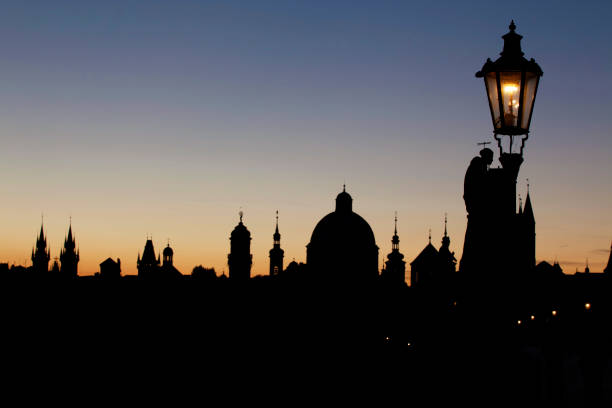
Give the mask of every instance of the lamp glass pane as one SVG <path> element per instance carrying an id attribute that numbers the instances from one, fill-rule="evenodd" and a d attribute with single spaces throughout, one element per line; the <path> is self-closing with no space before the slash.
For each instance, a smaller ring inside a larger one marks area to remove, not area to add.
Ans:
<path id="1" fill-rule="evenodd" d="M 496 76 L 495 72 L 488 72 L 485 77 L 485 82 L 493 123 L 494 129 L 498 129 L 501 128 L 501 123 L 499 105 L 498 93 L 497 89 Z"/>
<path id="2" fill-rule="evenodd" d="M 530 72 L 526 72 L 525 79 L 525 87 L 523 101 L 522 111 L 521 129 L 529 130 L 530 123 L 530 119 L 532 114 L 534 101 L 538 84 L 539 79 L 538 75 Z"/>
<path id="3" fill-rule="evenodd" d="M 503 123 L 505 127 L 518 127 L 518 119 L 519 101 L 521 85 L 521 72 L 500 72 L 500 81 L 502 97 Z"/>

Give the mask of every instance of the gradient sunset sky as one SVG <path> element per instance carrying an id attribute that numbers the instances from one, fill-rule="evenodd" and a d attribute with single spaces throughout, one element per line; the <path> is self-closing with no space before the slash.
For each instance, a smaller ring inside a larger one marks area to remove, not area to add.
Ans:
<path id="1" fill-rule="evenodd" d="M 136 274 L 136 258 L 151 233 L 157 251 L 170 239 L 177 268 L 186 274 L 199 263 L 225 273 L 230 233 L 237 223 L 240 207 L 252 236 L 253 274 L 266 274 L 277 209 L 286 261 L 305 261 L 305 246 L 316 223 L 331 210 L 344 182 L 354 201 L 354 210 L 370 222 L 380 249 L 380 263 L 390 251 L 394 211 L 398 211 L 400 248 L 410 263 L 427 243 L 430 227 L 434 244 L 439 247 L 446 213 L 452 249 L 460 259 L 467 217 L 462 197 L 464 173 L 481 140 L 492 140 L 492 126 L 482 80 L 473 77 L 487 58 L 497 59 L 511 19 L 515 20 L 526 58 L 535 58 L 543 70 L 518 188 L 524 198 L 529 177 L 536 221 L 538 262 L 558 260 L 566 273 L 583 270 L 587 257 L 592 271 L 601 271 L 608 258 L 612 233 L 612 3 L 608 1 L 411 2 L 407 1 L 1 1 L 0 167 L 2 176 L 0 262 L 31 265 L 30 256 L 43 215 L 52 257 L 58 256 L 71 217 L 81 255 L 79 274 L 94 274 L 105 257 L 121 258 L 123 274 Z M 491 239 L 499 234 L 492 224 Z"/>

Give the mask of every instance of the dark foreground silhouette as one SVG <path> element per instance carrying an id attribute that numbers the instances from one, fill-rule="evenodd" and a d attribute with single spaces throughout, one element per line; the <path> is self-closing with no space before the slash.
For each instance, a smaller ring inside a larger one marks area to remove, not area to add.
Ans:
<path id="1" fill-rule="evenodd" d="M 3 316 L 3 368 L 15 382 L 34 387 L 53 384 L 54 393 L 73 395 L 71 389 L 92 389 L 91 400 L 139 388 L 143 399 L 164 392 L 199 395 L 202 401 L 220 393 L 227 403 L 241 397 L 260 401 L 278 398 L 291 405 L 308 400 L 322 402 L 326 398 L 359 399 L 368 394 L 377 398 L 399 398 L 415 406 L 433 406 L 448 401 L 499 406 L 510 404 L 541 406 L 602 406 L 610 402 L 611 361 L 610 312 L 610 282 L 607 277 L 585 280 L 549 277 L 541 279 L 481 282 L 477 285 L 461 278 L 428 287 L 413 288 L 380 279 L 353 285 L 325 281 L 304 267 L 302 271 L 240 282 L 227 279 L 185 277 L 160 281 L 129 278 L 34 279 L 21 277 L 3 280 L 1 290 Z"/>

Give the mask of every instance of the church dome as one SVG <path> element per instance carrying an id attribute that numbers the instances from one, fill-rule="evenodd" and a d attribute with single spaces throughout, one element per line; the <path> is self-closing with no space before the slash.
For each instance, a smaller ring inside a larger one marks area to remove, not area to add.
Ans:
<path id="1" fill-rule="evenodd" d="M 172 248 L 168 245 L 163 251 L 163 255 L 164 257 L 173 256 L 173 252 Z"/>
<path id="2" fill-rule="evenodd" d="M 325 277 L 350 278 L 373 277 L 378 276 L 378 252 L 373 231 L 367 221 L 352 210 L 352 197 L 344 190 L 336 197 L 336 210 L 328 214 L 319 221 L 313 231 L 310 242 L 307 246 L 307 263 L 312 270 L 321 272 L 326 271 L 332 272 Z"/>
<path id="3" fill-rule="evenodd" d="M 311 238 L 311 243 L 330 245 L 337 245 L 341 243 L 353 243 L 361 245 L 375 245 L 375 239 L 373 231 L 365 219 L 353 212 L 345 213 L 336 211 L 327 215 L 320 220 L 313 231 Z"/>

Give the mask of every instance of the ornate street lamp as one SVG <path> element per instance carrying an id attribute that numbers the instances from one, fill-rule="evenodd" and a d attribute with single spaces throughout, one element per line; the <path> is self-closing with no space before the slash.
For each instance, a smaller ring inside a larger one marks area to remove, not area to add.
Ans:
<path id="1" fill-rule="evenodd" d="M 504 154 L 502 147 L 502 136 L 509 136 L 509 148 L 506 154 L 512 154 L 512 146 L 515 137 L 521 137 L 520 154 L 521 158 L 524 146 L 529 134 L 529 130 L 539 79 L 544 74 L 534 59 L 528 60 L 524 58 L 520 42 L 523 37 L 515 32 L 516 27 L 513 20 L 509 27 L 510 31 L 502 37 L 504 41 L 504 47 L 500 57 L 494 62 L 488 59 L 480 71 L 476 72 L 476 77 L 484 78 L 494 130 L 494 136 L 498 143 L 500 154 Z"/>

